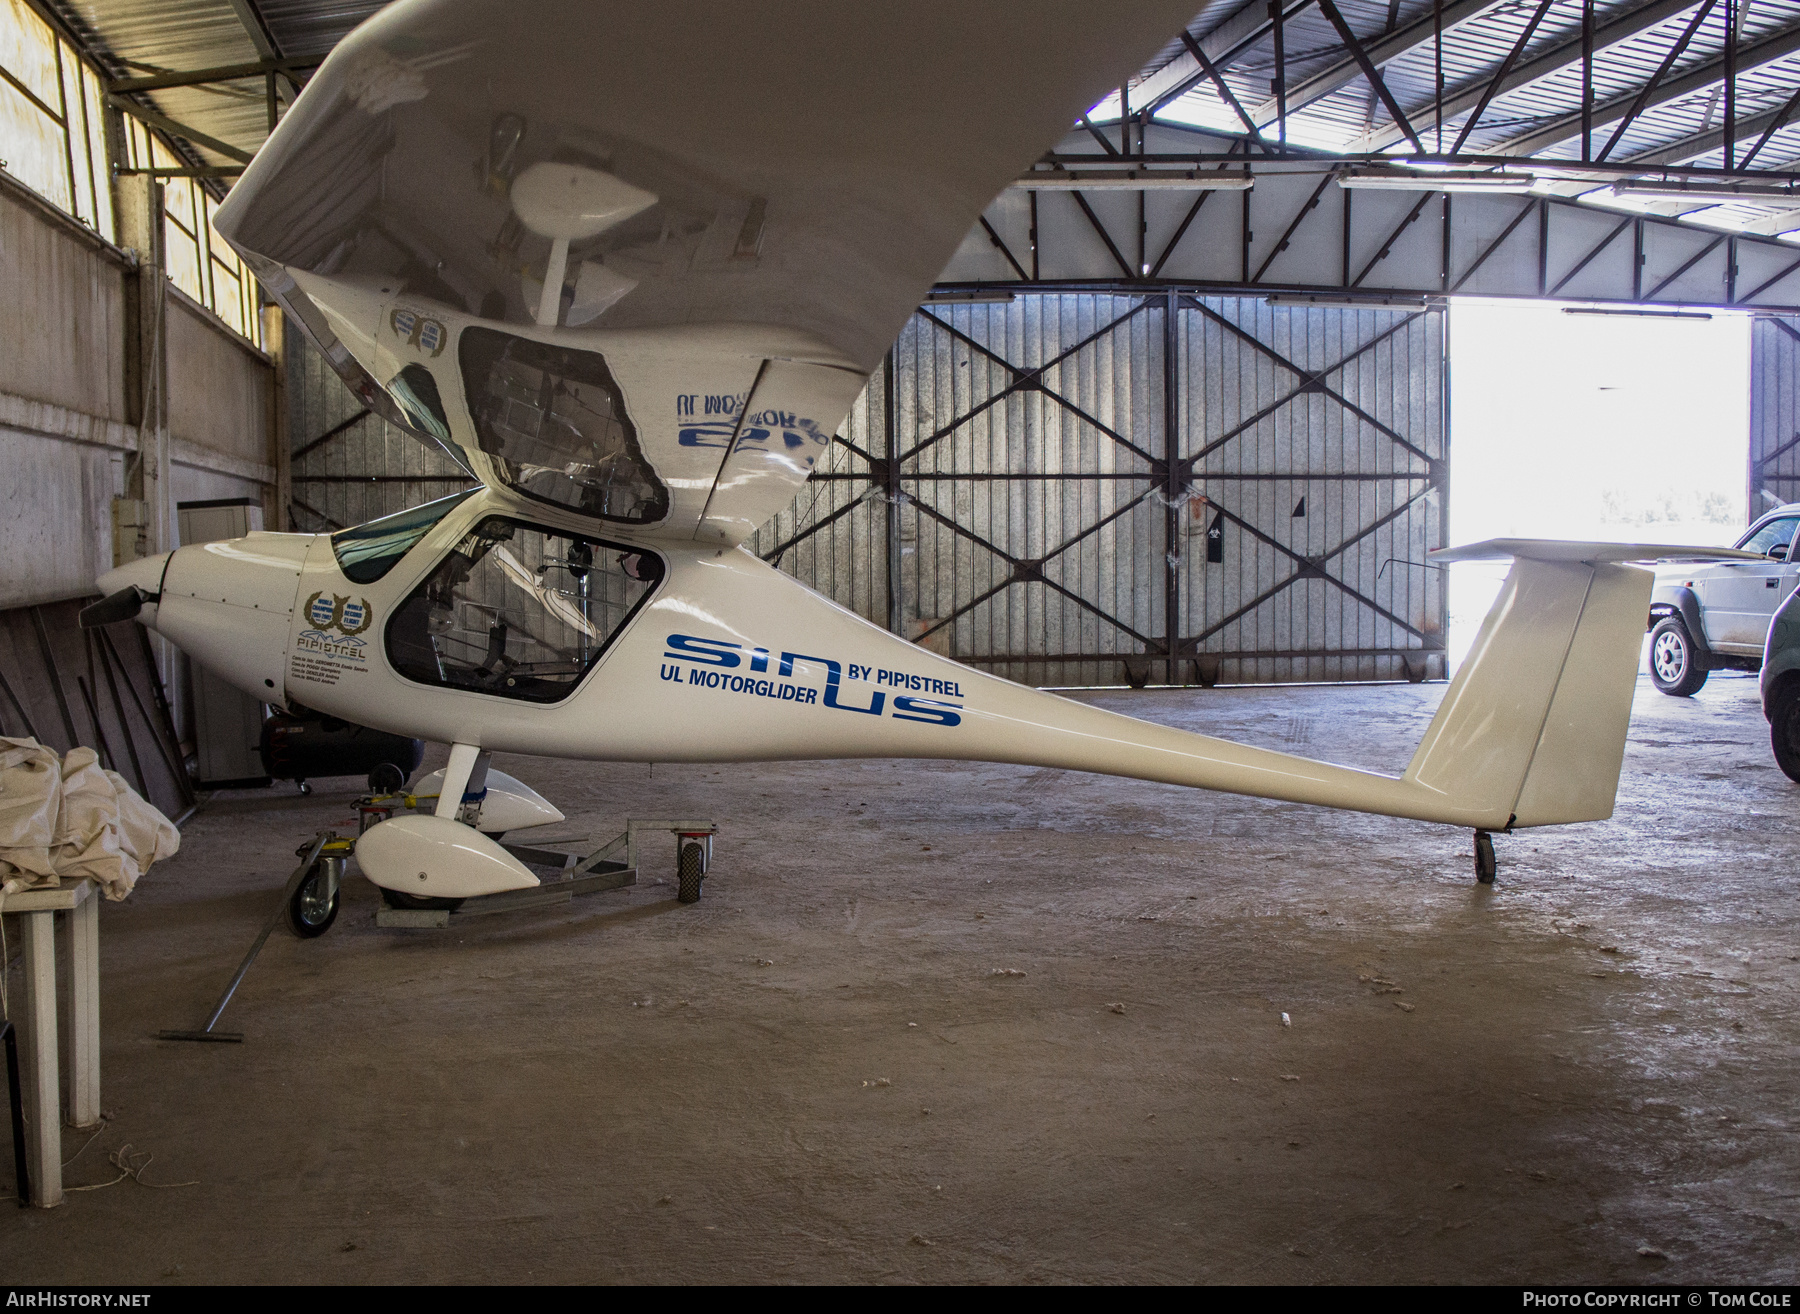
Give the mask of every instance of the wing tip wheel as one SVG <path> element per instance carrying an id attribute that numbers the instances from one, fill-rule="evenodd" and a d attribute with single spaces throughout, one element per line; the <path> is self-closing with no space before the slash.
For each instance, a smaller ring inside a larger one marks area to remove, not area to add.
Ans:
<path id="1" fill-rule="evenodd" d="M 1489 832 L 1477 829 L 1474 833 L 1474 860 L 1476 879 L 1481 885 L 1493 885 L 1496 879 L 1497 863 L 1492 838 Z"/>

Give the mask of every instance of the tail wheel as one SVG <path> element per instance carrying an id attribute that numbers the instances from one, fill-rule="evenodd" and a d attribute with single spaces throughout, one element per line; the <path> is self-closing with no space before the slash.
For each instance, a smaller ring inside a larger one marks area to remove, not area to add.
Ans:
<path id="1" fill-rule="evenodd" d="M 692 905 L 700 900 L 703 877 L 703 850 L 701 844 L 694 842 L 687 842 L 682 845 L 679 857 L 678 872 L 678 902 Z"/>
<path id="2" fill-rule="evenodd" d="M 1708 671 L 1700 660 L 1694 644 L 1683 622 L 1675 617 L 1668 617 L 1657 624 L 1651 633 L 1649 665 L 1652 681 L 1661 692 L 1672 696 L 1687 697 L 1698 691 L 1706 682 Z"/>
<path id="3" fill-rule="evenodd" d="M 1474 861 L 1477 881 L 1482 884 L 1491 885 L 1495 882 L 1497 869 L 1496 857 L 1490 832 L 1477 830 L 1474 837 Z"/>
<path id="4" fill-rule="evenodd" d="M 1790 681 L 1778 689 L 1772 701 L 1770 721 L 1771 744 L 1776 761 L 1781 770 L 1792 780 L 1800 783 L 1800 682 Z"/>

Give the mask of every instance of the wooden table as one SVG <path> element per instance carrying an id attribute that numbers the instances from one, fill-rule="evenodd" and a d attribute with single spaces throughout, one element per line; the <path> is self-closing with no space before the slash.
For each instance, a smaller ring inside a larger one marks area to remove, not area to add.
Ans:
<path id="1" fill-rule="evenodd" d="M 100 1122 L 100 1082 L 98 960 L 98 888 L 84 880 L 59 888 L 16 893 L 3 900 L 4 915 L 17 915 L 23 929 L 24 1007 L 19 1020 L 26 1080 L 27 1156 L 33 1205 L 50 1208 L 63 1202 L 61 1146 L 62 1111 L 54 921 L 56 912 L 65 912 L 70 954 L 68 1125 L 89 1129 Z"/>

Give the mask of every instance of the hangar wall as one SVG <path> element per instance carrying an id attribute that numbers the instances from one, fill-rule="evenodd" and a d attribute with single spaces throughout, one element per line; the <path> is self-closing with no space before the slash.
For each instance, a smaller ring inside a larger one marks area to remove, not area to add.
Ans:
<path id="1" fill-rule="evenodd" d="M 302 532 L 323 532 L 358 524 L 446 495 L 472 483 L 457 464 L 365 408 L 299 330 L 291 326 L 284 336 L 283 359 L 286 429 L 289 436 L 292 490 L 285 527 Z"/>
<path id="2" fill-rule="evenodd" d="M 1444 541 L 1447 464 L 1445 311 L 1358 309 L 1162 293 L 1023 295 L 1011 301 L 927 305 L 909 323 L 804 494 L 752 541 L 759 553 L 864 616 L 968 663 L 1038 685 L 1316 681 L 1438 677 L 1444 673 L 1445 598 L 1438 572 L 1416 564 Z"/>
<path id="3" fill-rule="evenodd" d="M 114 564 L 114 500 L 127 496 L 151 500 L 146 550 L 176 546 L 177 501 L 246 496 L 269 508 L 283 467 L 275 402 L 278 382 L 272 360 L 168 280 L 161 265 L 163 224 L 158 193 L 145 177 L 120 180 L 121 198 L 141 205 L 120 215 L 123 246 L 113 244 L 5 174 L 0 174 L 0 299 L 8 308 L 0 351 L 0 550 L 8 566 L 0 581 L 0 734 L 32 734 L 62 751 L 85 743 L 167 811 L 178 812 L 186 788 L 180 741 L 188 736 L 179 665 L 168 646 L 146 644 L 136 626 L 113 626 L 110 647 L 75 627 L 78 601 L 93 595 L 95 577 Z"/>
<path id="4" fill-rule="evenodd" d="M 1750 383 L 1751 392 L 1748 485 L 1750 514 L 1753 519 L 1776 505 L 1800 501 L 1800 316 L 1760 316 L 1752 323 Z"/>
<path id="5" fill-rule="evenodd" d="M 1776 237 L 1720 231 L 1656 213 L 1627 211 L 1575 198 L 1580 183 L 1528 195 L 1346 188 L 1343 166 L 1302 151 L 1276 158 L 1244 154 L 1241 140 L 1159 122 L 1145 136 L 1143 149 L 1169 173 L 1179 160 L 1196 159 L 1195 174 L 1255 183 L 1248 191 L 1113 187 L 1084 192 L 1014 185 L 995 198 L 939 279 L 940 287 L 1037 287 L 1162 280 L 1196 290 L 1232 292 L 1255 288 L 1306 295 L 1347 295 L 1394 302 L 1451 294 L 1576 300 L 1624 304 L 1694 305 L 1792 312 L 1800 302 L 1800 250 Z M 1077 132 L 1053 153 L 1065 167 L 1108 163 L 1088 134 Z"/>

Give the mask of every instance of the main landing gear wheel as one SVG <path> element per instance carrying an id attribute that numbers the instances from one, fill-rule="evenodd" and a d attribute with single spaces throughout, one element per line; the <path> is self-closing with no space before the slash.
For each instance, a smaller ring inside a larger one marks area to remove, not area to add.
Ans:
<path id="1" fill-rule="evenodd" d="M 339 911 L 340 893 L 327 861 L 315 861 L 310 871 L 289 899 L 286 914 L 290 929 L 300 938 L 315 938 L 322 935 L 332 926 Z"/>
<path id="2" fill-rule="evenodd" d="M 1693 641 L 1682 621 L 1675 617 L 1668 617 L 1658 623 L 1651 633 L 1649 665 L 1652 681 L 1659 691 L 1671 696 L 1690 697 L 1706 683 L 1708 671 L 1699 660 Z"/>
<path id="3" fill-rule="evenodd" d="M 1479 883 L 1491 886 L 1496 880 L 1497 863 L 1491 835 L 1487 831 L 1477 830 L 1474 834 L 1474 861 L 1476 878 Z"/>
<path id="4" fill-rule="evenodd" d="M 392 908 L 410 910 L 440 910 L 453 911 L 461 906 L 463 899 L 434 896 L 416 896 L 383 887 L 381 892 L 385 903 Z"/>
<path id="5" fill-rule="evenodd" d="M 703 876 L 703 848 L 698 842 L 685 842 L 681 848 L 678 867 L 678 902 L 685 904 L 692 904 L 700 901 Z"/>
<path id="6" fill-rule="evenodd" d="M 1800 782 L 1800 683 L 1790 681 L 1779 689 L 1772 701 L 1770 720 L 1771 745 L 1778 767 L 1793 781 Z"/>

